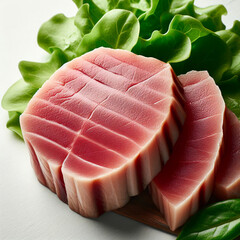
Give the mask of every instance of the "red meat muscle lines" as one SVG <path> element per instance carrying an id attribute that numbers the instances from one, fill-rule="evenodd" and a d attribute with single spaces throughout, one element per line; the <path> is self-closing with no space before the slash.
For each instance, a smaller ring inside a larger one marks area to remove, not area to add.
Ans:
<path id="1" fill-rule="evenodd" d="M 180 85 L 170 65 L 155 59 L 136 55 L 128 51 L 99 48 L 78 58 L 66 64 L 53 75 L 33 97 L 20 120 L 24 138 L 29 148 L 33 167 L 40 182 L 45 185 L 58 195 L 63 201 L 67 201 L 71 209 L 87 217 L 96 217 L 103 212 L 121 207 L 129 201 L 129 196 L 136 195 L 146 187 L 157 174 L 168 159 L 171 150 L 178 136 L 185 117 Z"/>
<path id="2" fill-rule="evenodd" d="M 201 204 L 207 202 L 213 190 L 215 173 L 221 153 L 222 146 L 225 105 L 219 89 L 212 78 L 205 71 L 199 72 L 193 71 L 179 77 L 184 89 L 186 119 L 182 132 L 173 150 L 173 153 L 161 172 L 155 177 L 150 186 L 150 191 L 154 202 L 164 215 L 170 229 L 174 230 L 183 224 L 187 220 L 189 216 L 196 212 Z"/>

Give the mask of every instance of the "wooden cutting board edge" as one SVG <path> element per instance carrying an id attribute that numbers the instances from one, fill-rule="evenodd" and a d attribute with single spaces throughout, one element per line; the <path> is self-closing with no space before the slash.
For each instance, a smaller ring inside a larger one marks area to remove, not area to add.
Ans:
<path id="1" fill-rule="evenodd" d="M 178 235 L 180 233 L 180 229 L 173 231 L 170 230 L 163 216 L 153 203 L 147 190 L 144 191 L 144 192 L 139 195 L 135 197 L 132 197 L 128 204 L 121 208 L 113 211 L 114 212 L 118 214 L 134 220 L 152 227 L 169 233 L 174 235 Z"/>

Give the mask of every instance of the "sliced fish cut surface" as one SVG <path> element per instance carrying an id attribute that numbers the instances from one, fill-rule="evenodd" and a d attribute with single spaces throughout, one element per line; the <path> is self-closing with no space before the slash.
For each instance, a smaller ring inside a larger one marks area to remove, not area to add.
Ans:
<path id="1" fill-rule="evenodd" d="M 219 160 L 222 155 L 223 129 L 225 106 L 221 93 L 214 81 L 205 71 L 198 72 L 194 71 L 178 77 L 183 86 L 185 101 L 186 120 L 180 136 L 177 141 L 169 160 L 162 170 L 154 179 L 150 185 L 150 190 L 152 198 L 155 204 L 164 215 L 167 222 L 171 230 L 175 230 L 180 226 L 184 224 L 187 219 L 198 210 L 200 206 L 208 201 L 213 190 L 214 183 L 214 179 Z"/>
<path id="2" fill-rule="evenodd" d="M 121 207 L 128 202 L 130 196 L 134 196 L 140 193 L 151 181 L 155 177 L 167 160 L 184 122 L 185 116 L 183 105 L 182 88 L 170 65 L 155 59 L 136 55 L 128 51 L 99 48 L 80 57 L 66 64 L 57 71 L 53 75 L 34 96 L 28 105 L 20 120 L 24 138 L 29 148 L 32 164 L 39 181 L 58 195 L 60 199 L 68 203 L 71 209 L 87 217 L 96 217 L 104 212 Z"/>
<path id="3" fill-rule="evenodd" d="M 218 170 L 217 176 L 215 184 L 215 192 L 217 196 L 221 199 L 227 199 L 240 198 L 240 122 L 234 113 L 227 109 L 226 112 L 226 127 L 224 133 L 224 154 Z"/>

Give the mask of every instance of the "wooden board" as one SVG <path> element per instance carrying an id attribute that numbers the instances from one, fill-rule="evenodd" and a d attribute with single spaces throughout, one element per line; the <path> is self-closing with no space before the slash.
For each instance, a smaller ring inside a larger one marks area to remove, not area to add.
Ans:
<path id="1" fill-rule="evenodd" d="M 158 209 L 155 207 L 147 190 L 144 191 L 144 192 L 139 195 L 135 197 L 132 197 L 129 203 L 122 208 L 113 211 L 118 214 L 132 219 L 150 226 L 164 231 L 172 234 L 177 235 L 181 232 L 181 228 L 178 229 L 174 231 L 171 231 L 167 225 L 165 220 Z M 212 198 L 211 198 L 209 202 L 212 203 L 216 202 L 216 199 Z M 238 237 L 234 240 L 240 240 L 240 237 Z"/>
<path id="2" fill-rule="evenodd" d="M 147 191 L 144 191 L 143 193 L 138 196 L 131 198 L 130 202 L 122 208 L 113 211 L 116 213 L 132 219 L 150 226 L 164 231 L 175 235 L 179 235 L 180 229 L 173 231 L 170 230 L 167 225 L 166 222 L 160 212 L 155 206 L 152 201 Z"/>

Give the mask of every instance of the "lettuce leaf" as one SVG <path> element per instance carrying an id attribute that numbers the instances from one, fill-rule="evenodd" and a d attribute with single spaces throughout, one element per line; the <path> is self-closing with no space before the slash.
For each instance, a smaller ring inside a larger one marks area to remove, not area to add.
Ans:
<path id="1" fill-rule="evenodd" d="M 21 113 L 14 111 L 9 111 L 8 114 L 9 115 L 9 119 L 6 125 L 8 129 L 12 131 L 16 134 L 21 138 L 23 138 L 21 129 L 19 120 Z"/>
<path id="2" fill-rule="evenodd" d="M 139 23 L 137 19 L 134 14 L 126 10 L 116 9 L 108 12 L 99 20 L 90 33 L 84 36 L 77 50 L 78 55 L 81 55 L 96 48 L 101 46 L 113 48 L 117 49 L 123 49 L 131 51 L 131 50 L 136 43 L 138 39 L 139 33 Z"/>
<path id="3" fill-rule="evenodd" d="M 161 15 L 168 11 L 170 6 L 170 1 L 158 0 L 151 0 L 151 4 L 149 9 L 141 15 L 139 16 L 140 28 L 140 37 L 145 38 L 145 39 L 151 37 L 153 31 L 158 30 L 160 31 L 162 27 L 161 24 Z M 168 24 L 164 25 L 167 26 Z"/>
<path id="4" fill-rule="evenodd" d="M 240 121 L 240 81 L 239 77 L 233 77 L 232 79 L 220 82 L 219 85 L 220 88 L 224 99 L 227 106 L 231 111 L 235 113 L 235 114 L 238 118 Z"/>
<path id="5" fill-rule="evenodd" d="M 191 56 L 186 60 L 182 62 L 178 63 L 172 65 L 177 75 L 178 74 L 183 74 L 189 71 L 194 70 L 207 70 L 212 77 L 213 77 L 216 82 L 220 81 L 224 72 L 228 69 L 231 64 L 231 55 L 226 45 L 219 37 L 215 35 L 210 34 L 200 38 L 192 43 L 192 49 Z"/>
<path id="6" fill-rule="evenodd" d="M 22 139 L 22 134 L 20 126 L 19 119 L 20 116 L 24 111 L 28 103 L 31 99 L 38 89 L 33 86 L 32 85 L 27 83 L 22 79 L 20 79 L 10 87 L 4 95 L 1 104 L 4 109 L 8 111 L 9 119 L 6 125 L 8 129 L 19 135 Z"/>
<path id="7" fill-rule="evenodd" d="M 147 39 L 147 40 L 140 38 L 139 39 L 133 50 L 134 53 L 157 58 L 165 62 L 173 63 L 176 62 L 180 62 L 185 60 L 190 56 L 191 50 L 191 42 L 189 38 L 183 33 L 179 31 L 173 29 L 169 29 L 168 33 L 162 34 L 158 31 L 154 31 L 151 37 L 152 38 Z"/>
<path id="8" fill-rule="evenodd" d="M 25 82 L 23 79 L 20 79 L 11 86 L 4 95 L 1 103 L 3 108 L 8 111 L 16 111 L 22 113 L 25 109 L 28 103 L 31 99 L 38 89 L 39 88 L 37 88 L 30 84 Z"/>
<path id="9" fill-rule="evenodd" d="M 232 31 L 232 29 L 228 30 L 224 30 L 216 32 L 217 36 L 218 34 L 222 40 L 226 43 L 228 47 L 231 52 L 232 56 L 232 61 L 231 65 L 225 72 L 222 80 L 227 80 L 232 78 L 235 77 L 240 79 L 240 36 L 234 32 L 234 27 Z"/>
<path id="10" fill-rule="evenodd" d="M 204 8 L 200 8 L 194 5 L 194 0 L 167 0 L 169 1 L 163 0 L 152 0 L 150 9 L 140 16 L 139 18 L 141 26 L 140 36 L 144 38 L 149 38 L 154 30 L 160 30 L 162 34 L 168 30 L 168 26 L 171 21 L 176 14 L 187 15 L 193 17 L 200 21 L 203 25 L 205 27 L 213 31 L 217 31 L 225 29 L 225 26 L 222 21 L 222 16 L 227 14 L 226 8 L 222 5 L 217 5 L 211 6 Z"/>
<path id="11" fill-rule="evenodd" d="M 236 20 L 235 20 L 232 28 L 230 29 L 231 31 L 239 36 L 240 36 L 240 21 Z"/>
<path id="12" fill-rule="evenodd" d="M 150 9 L 151 5 L 151 1 L 149 0 L 131 0 L 130 3 L 130 4 L 134 11 L 132 12 L 134 12 L 136 16 L 140 16 L 141 14 L 145 12 L 149 9 Z"/>
<path id="13" fill-rule="evenodd" d="M 203 26 L 201 22 L 194 18 L 186 15 L 176 15 L 173 19 L 170 24 L 170 28 L 173 29 L 180 31 L 187 35 L 190 39 L 192 43 L 199 39 L 200 38 L 213 33 L 213 32 Z"/>
<path id="14" fill-rule="evenodd" d="M 188 16 L 176 15 L 170 24 L 170 28 L 175 29 L 182 32 L 188 36 L 191 40 L 192 44 L 192 48 L 190 57 L 184 61 L 172 64 L 174 69 L 177 74 L 182 74 L 187 72 L 191 70 L 207 70 L 212 77 L 218 82 L 222 79 L 223 74 L 228 70 L 231 65 L 232 59 L 232 55 L 229 48 L 225 42 L 217 35 L 215 33 L 204 27 L 200 21 L 192 17 Z"/>
<path id="15" fill-rule="evenodd" d="M 19 69 L 22 75 L 24 80 L 28 83 L 31 84 L 37 88 L 40 88 L 45 81 L 49 79 L 51 75 L 65 63 L 68 61 L 66 56 L 65 55 L 60 49 L 56 48 L 54 48 L 52 53 L 48 62 L 42 63 L 25 61 L 21 61 L 19 64 Z"/>
<path id="16" fill-rule="evenodd" d="M 52 49 L 57 48 L 61 49 L 68 58 L 68 60 L 70 60 L 77 56 L 75 50 L 81 40 L 81 34 L 78 28 L 75 26 L 74 21 L 74 17 L 69 18 L 67 17 L 63 14 L 57 14 L 49 20 L 42 25 L 38 33 L 38 42 L 39 46 L 43 48 L 45 50 L 50 53 L 52 52 Z"/>
<path id="17" fill-rule="evenodd" d="M 90 33 L 92 29 L 99 19 L 106 13 L 99 8 L 92 2 L 91 1 L 88 3 L 82 4 L 78 11 L 75 17 L 74 22 L 74 23 L 78 28 L 82 37 L 86 34 Z"/>
<path id="18" fill-rule="evenodd" d="M 180 234 L 176 240 L 232 240 L 237 238 L 240 234 L 240 199 L 233 199 L 230 200 L 219 202 L 201 210 L 189 219 L 189 220 L 184 226 Z"/>
<path id="19" fill-rule="evenodd" d="M 201 8 L 194 6 L 195 11 L 197 14 L 197 18 L 204 26 L 205 27 L 213 31 L 217 31 L 225 29 L 225 25 L 223 23 L 221 19 L 222 17 L 222 15 L 226 15 L 227 13 L 227 12 L 226 8 L 222 5 L 213 5 L 215 6 L 210 6 L 205 8 Z"/>

